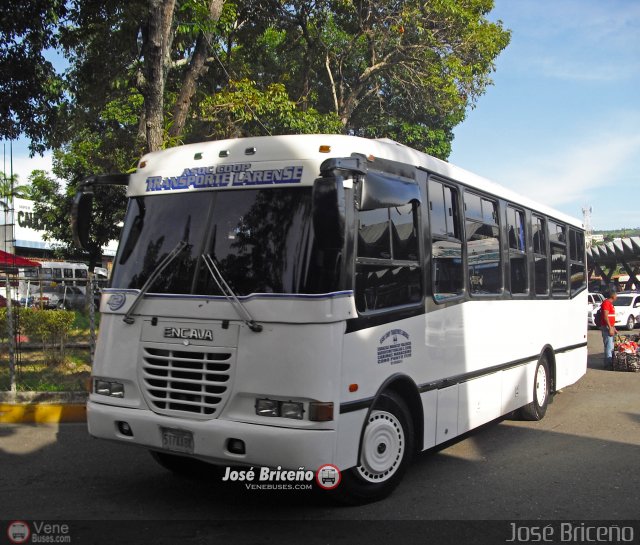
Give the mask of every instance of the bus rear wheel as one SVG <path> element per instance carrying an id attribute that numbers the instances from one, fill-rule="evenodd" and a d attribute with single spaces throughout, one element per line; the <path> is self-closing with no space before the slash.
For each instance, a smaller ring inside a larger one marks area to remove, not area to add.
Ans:
<path id="1" fill-rule="evenodd" d="M 414 449 L 414 432 L 410 413 L 404 401 L 394 392 L 384 392 L 376 402 L 369 415 L 362 434 L 359 464 L 343 473 L 341 482 L 336 492 L 336 498 L 344 503 L 355 505 L 367 503 L 380 500 L 388 496 L 399 484 L 411 459 Z"/>
<path id="2" fill-rule="evenodd" d="M 527 405 L 521 408 L 520 415 L 524 420 L 535 421 L 541 420 L 545 416 L 549 401 L 551 390 L 551 379 L 547 357 L 543 355 L 538 362 L 536 367 L 533 388 L 533 401 Z"/>

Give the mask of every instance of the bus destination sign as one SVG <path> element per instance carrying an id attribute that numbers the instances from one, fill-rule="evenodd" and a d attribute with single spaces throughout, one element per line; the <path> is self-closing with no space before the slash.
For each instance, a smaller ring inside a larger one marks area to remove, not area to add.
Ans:
<path id="1" fill-rule="evenodd" d="M 252 168 L 252 163 L 236 163 L 194 168 L 186 168 L 180 175 L 167 177 L 159 176 L 151 176 L 146 179 L 146 192 L 152 192 L 172 190 L 202 189 L 251 186 L 262 185 L 291 184 L 301 183 L 304 167 L 300 165 L 291 165 L 280 168 L 266 169 Z"/>

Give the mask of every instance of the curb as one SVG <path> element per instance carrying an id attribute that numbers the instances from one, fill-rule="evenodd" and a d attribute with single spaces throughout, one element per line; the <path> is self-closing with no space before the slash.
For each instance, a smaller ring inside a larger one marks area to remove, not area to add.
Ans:
<path id="1" fill-rule="evenodd" d="M 86 401 L 89 395 L 85 392 L 58 392 L 54 393 L 44 392 L 0 392 L 0 423 L 7 423 L 18 424 L 22 423 L 41 424 L 48 424 L 68 422 L 86 422 Z"/>

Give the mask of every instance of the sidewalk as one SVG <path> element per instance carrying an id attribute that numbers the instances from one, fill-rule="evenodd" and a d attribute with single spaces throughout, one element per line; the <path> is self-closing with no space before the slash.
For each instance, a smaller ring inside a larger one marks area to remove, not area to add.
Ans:
<path id="1" fill-rule="evenodd" d="M 26 423 L 45 424 L 65 422 L 86 422 L 86 402 L 89 395 L 85 392 L 0 392 L 0 423 Z"/>

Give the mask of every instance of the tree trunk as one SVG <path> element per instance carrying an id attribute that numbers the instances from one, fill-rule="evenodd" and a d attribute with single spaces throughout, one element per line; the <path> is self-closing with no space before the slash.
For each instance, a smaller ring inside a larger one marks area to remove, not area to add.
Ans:
<path id="1" fill-rule="evenodd" d="M 173 122 L 169 131 L 169 136 L 176 137 L 182 134 L 196 89 L 199 78 L 207 72 L 208 68 L 206 64 L 207 59 L 211 45 L 213 34 L 209 32 L 201 32 L 198 36 L 196 43 L 195 49 L 185 74 L 181 88 L 173 110 Z M 210 0 L 209 5 L 209 13 L 212 21 L 217 21 L 221 14 L 224 0 Z"/>
<path id="2" fill-rule="evenodd" d="M 145 71 L 144 105 L 147 143 L 147 151 L 152 152 L 161 149 L 163 145 L 164 95 L 166 76 L 166 65 L 169 58 L 170 42 L 175 6 L 175 0 L 149 0 L 149 7 L 146 39 L 143 48 Z"/>
<path id="3" fill-rule="evenodd" d="M 197 81 L 208 69 L 205 63 L 207 58 L 209 47 L 208 42 L 210 35 L 199 34 L 195 49 L 190 63 L 185 74 L 181 88 L 173 110 L 173 115 L 172 124 L 169 130 L 169 135 L 173 137 L 179 136 L 183 131 L 191 105 L 192 98 L 195 94 Z"/>

